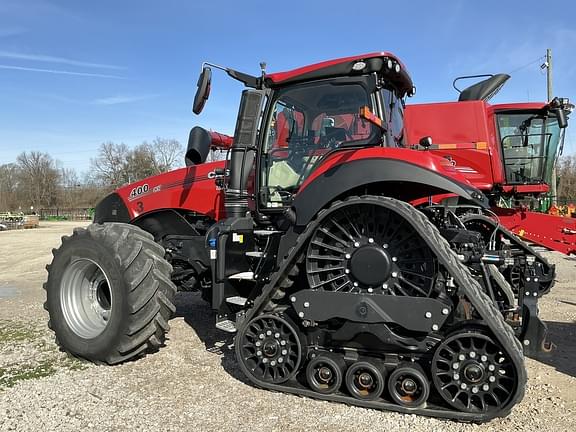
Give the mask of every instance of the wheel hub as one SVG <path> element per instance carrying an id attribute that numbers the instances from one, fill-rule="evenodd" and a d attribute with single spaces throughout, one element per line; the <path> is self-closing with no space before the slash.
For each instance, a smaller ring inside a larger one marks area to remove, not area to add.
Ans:
<path id="1" fill-rule="evenodd" d="M 318 375 L 321 381 L 325 383 L 328 383 L 331 379 L 333 375 L 331 369 L 327 367 L 321 367 L 319 370 Z"/>
<path id="2" fill-rule="evenodd" d="M 364 388 L 369 388 L 373 385 L 374 381 L 372 376 L 368 372 L 364 372 L 359 375 L 358 380 L 359 385 Z"/>
<path id="3" fill-rule="evenodd" d="M 276 340 L 271 340 L 264 343 L 263 351 L 265 356 L 270 358 L 275 357 L 278 352 L 279 348 L 278 343 Z"/>
<path id="4" fill-rule="evenodd" d="M 407 378 L 402 381 L 401 387 L 404 392 L 408 395 L 412 395 L 416 393 L 418 387 L 416 383 L 413 379 L 409 378 Z"/>
<path id="5" fill-rule="evenodd" d="M 368 245 L 362 247 L 355 251 L 351 258 L 349 266 L 352 277 L 361 283 L 368 286 L 377 286 L 389 279 L 392 267 L 392 262 L 388 253 L 382 247 L 375 245 Z"/>
<path id="6" fill-rule="evenodd" d="M 473 362 L 464 367 L 464 376 L 469 383 L 474 384 L 478 383 L 482 381 L 484 377 L 484 369 L 481 365 L 476 362 Z"/>

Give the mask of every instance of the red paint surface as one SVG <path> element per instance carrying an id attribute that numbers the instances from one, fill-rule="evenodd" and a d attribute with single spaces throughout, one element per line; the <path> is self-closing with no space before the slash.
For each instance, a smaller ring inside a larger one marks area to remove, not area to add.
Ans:
<path id="1" fill-rule="evenodd" d="M 491 105 L 483 101 L 464 101 L 462 102 L 451 102 L 408 105 L 405 111 L 405 131 L 408 145 L 415 146 L 423 136 L 431 136 L 434 145 L 454 144 L 456 149 L 435 149 L 429 151 L 444 157 L 450 157 L 455 163 L 455 167 L 478 188 L 485 191 L 491 190 L 496 186 L 505 187 L 506 183 L 501 146 L 496 128 L 494 116 L 496 112 L 513 110 L 518 111 L 543 109 L 546 103 L 514 103 Z M 538 194 L 546 191 L 544 185 L 530 185 L 514 186 L 517 192 Z M 486 143 L 486 149 L 476 149 L 477 143 Z"/>
<path id="2" fill-rule="evenodd" d="M 576 253 L 576 219 L 574 218 L 555 216 L 543 213 L 534 212 L 521 208 L 510 209 L 498 208 L 491 208 L 497 214 L 500 221 L 506 228 L 523 238 L 537 244 L 562 253 L 567 254 Z"/>
<path id="3" fill-rule="evenodd" d="M 220 219 L 225 216 L 224 207 L 224 198 L 223 191 L 217 189 L 215 179 L 208 177 L 215 168 L 225 168 L 225 161 L 218 161 L 179 169 L 142 180 L 116 190 L 127 205 L 129 213 L 132 219 L 153 211 L 165 209 L 180 209 L 191 210 L 208 216 L 216 220 Z M 130 199 L 131 190 L 148 184 L 148 192 Z"/>

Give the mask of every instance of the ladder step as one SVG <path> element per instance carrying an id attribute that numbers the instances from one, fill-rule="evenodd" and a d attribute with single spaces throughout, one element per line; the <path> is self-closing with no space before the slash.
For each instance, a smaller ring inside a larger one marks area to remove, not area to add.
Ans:
<path id="1" fill-rule="evenodd" d="M 247 298 L 239 296 L 232 296 L 234 297 L 230 297 L 226 298 L 226 302 L 232 304 L 234 304 L 240 306 L 245 306 L 247 299 Z"/>
<path id="2" fill-rule="evenodd" d="M 279 234 L 283 233 L 282 231 L 274 230 L 254 230 L 253 233 L 258 236 L 269 236 L 275 234 Z"/>
<path id="3" fill-rule="evenodd" d="M 236 327 L 234 322 L 230 320 L 224 320 L 216 323 L 216 328 L 223 331 L 227 332 L 232 333 L 236 332 Z"/>
<path id="4" fill-rule="evenodd" d="M 245 253 L 245 255 L 251 257 L 260 258 L 264 256 L 264 252 L 260 251 L 249 251 Z"/>
<path id="5" fill-rule="evenodd" d="M 255 280 L 254 277 L 254 273 L 250 271 L 246 272 L 243 272 L 235 274 L 229 276 L 228 279 L 243 280 Z"/>

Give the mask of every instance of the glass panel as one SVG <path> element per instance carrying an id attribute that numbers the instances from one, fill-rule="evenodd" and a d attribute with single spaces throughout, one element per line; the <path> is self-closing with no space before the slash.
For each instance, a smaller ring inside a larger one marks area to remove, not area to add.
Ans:
<path id="1" fill-rule="evenodd" d="M 403 146 L 404 117 L 402 101 L 396 97 L 394 91 L 387 89 L 382 89 L 382 95 L 385 107 L 384 108 L 388 118 L 388 126 L 387 128 L 390 132 L 391 137 L 397 146 Z"/>
<path id="2" fill-rule="evenodd" d="M 560 131 L 556 117 L 545 117 L 529 113 L 515 114 L 497 114 L 497 121 L 502 145 L 507 183 L 512 184 L 526 184 L 549 183 L 551 179 L 552 171 L 560 139 Z"/>
<path id="3" fill-rule="evenodd" d="M 279 92 L 272 109 L 266 134 L 261 176 L 263 189 L 266 197 L 264 201 L 267 207 L 281 207 L 290 202 L 293 195 L 321 158 L 330 151 L 341 146 L 367 143 L 373 141 L 376 135 L 376 126 L 360 117 L 360 107 L 370 106 L 368 94 L 363 86 L 356 84 L 314 83 L 295 87 Z"/>

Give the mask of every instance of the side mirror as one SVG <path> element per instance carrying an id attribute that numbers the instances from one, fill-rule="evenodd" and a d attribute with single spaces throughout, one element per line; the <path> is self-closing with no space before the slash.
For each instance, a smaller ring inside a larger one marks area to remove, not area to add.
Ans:
<path id="1" fill-rule="evenodd" d="M 424 136 L 426 137 L 422 137 L 419 141 L 419 145 L 425 148 L 425 150 L 428 150 L 430 146 L 431 147 L 433 143 L 432 138 L 431 136 Z"/>
<path id="2" fill-rule="evenodd" d="M 201 113 L 210 94 L 211 82 L 211 70 L 209 67 L 205 66 L 202 71 L 198 80 L 197 86 L 197 90 L 194 98 L 192 111 L 196 114 L 200 114 Z"/>
<path id="3" fill-rule="evenodd" d="M 558 123 L 560 129 L 564 129 L 568 126 L 568 122 L 566 113 L 562 106 L 556 110 L 556 115 Z"/>

